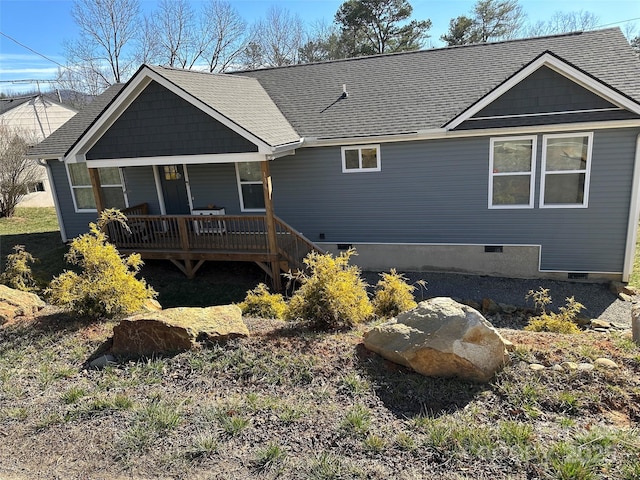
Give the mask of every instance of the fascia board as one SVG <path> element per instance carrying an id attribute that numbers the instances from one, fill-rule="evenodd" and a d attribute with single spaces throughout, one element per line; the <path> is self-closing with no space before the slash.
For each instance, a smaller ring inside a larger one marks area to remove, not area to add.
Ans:
<path id="1" fill-rule="evenodd" d="M 196 98 L 161 75 L 145 65 L 138 72 L 94 123 L 80 138 L 68 153 L 67 157 L 75 158 L 79 154 L 83 154 L 90 150 L 101 137 L 115 122 L 129 106 L 149 84 L 152 80 L 157 82 L 172 92 L 251 142 L 257 146 L 260 153 L 267 154 L 272 153 L 273 147 L 241 127 L 208 105 Z"/>
<path id="2" fill-rule="evenodd" d="M 184 164 L 182 165 L 205 164 L 225 163 L 248 162 L 257 162 L 266 160 L 266 155 L 255 152 L 239 153 L 207 155 L 186 155 L 166 156 L 104 159 L 86 160 L 86 164 L 90 168 L 121 167 L 144 166 L 165 165 Z"/>
<path id="3" fill-rule="evenodd" d="M 634 101 L 553 55 L 547 52 L 543 54 L 519 71 L 477 102 L 443 126 L 446 129 L 453 129 L 474 115 L 543 66 L 550 68 L 592 92 L 613 103 L 632 112 L 640 115 L 640 104 Z"/>

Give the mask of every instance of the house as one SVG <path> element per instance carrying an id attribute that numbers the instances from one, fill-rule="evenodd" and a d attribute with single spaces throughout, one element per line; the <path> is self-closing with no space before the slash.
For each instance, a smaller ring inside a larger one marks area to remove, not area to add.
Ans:
<path id="1" fill-rule="evenodd" d="M 77 111 L 45 95 L 38 94 L 0 99 L 0 125 L 8 127 L 22 135 L 26 136 L 28 142 L 34 144 L 47 137 L 77 113 Z M 28 186 L 29 192 L 20 202 L 19 206 L 53 206 L 54 202 L 45 167 L 42 167 L 40 181 Z"/>
<path id="2" fill-rule="evenodd" d="M 640 162 L 640 65 L 619 28 L 224 74 L 212 74 L 143 65 L 126 85 L 116 85 L 32 151 L 32 157 L 44 159 L 50 167 L 64 240 L 85 231 L 99 209 L 110 206 L 129 208 L 133 232 L 111 232 L 120 249 L 138 251 L 146 258 L 169 258 L 191 276 L 205 259 L 254 260 L 272 274 L 295 263 L 294 258 L 314 247 L 336 252 L 354 246 L 359 253 L 354 262 L 366 269 L 435 270 L 521 277 L 628 279 L 632 269 L 639 210 Z M 294 254 L 285 243 L 297 245 Z"/>

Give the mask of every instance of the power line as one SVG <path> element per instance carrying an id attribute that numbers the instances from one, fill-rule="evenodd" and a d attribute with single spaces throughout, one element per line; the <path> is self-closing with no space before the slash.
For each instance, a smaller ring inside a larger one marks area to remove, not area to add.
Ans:
<path id="1" fill-rule="evenodd" d="M 27 46 L 10 36 L 0 31 L 0 35 L 1 35 L 12 41 L 22 47 L 43 58 L 65 69 L 67 69 L 67 67 L 52 59 L 43 54 L 42 54 Z"/>
<path id="2" fill-rule="evenodd" d="M 606 24 L 597 25 L 596 28 L 610 26 L 637 20 L 640 20 L 640 17 L 635 17 L 637 18 L 626 19 L 628 20 L 623 20 Z"/>

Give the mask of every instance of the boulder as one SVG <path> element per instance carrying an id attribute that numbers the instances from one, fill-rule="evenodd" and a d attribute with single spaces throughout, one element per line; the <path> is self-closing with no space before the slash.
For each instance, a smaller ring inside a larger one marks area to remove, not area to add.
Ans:
<path id="1" fill-rule="evenodd" d="M 396 318 L 374 328 L 364 335 L 364 344 L 366 348 L 379 354 L 390 361 L 403 365 L 427 376 L 454 377 L 481 382 L 488 382 L 509 360 L 504 340 L 494 327 L 476 310 L 446 297 L 437 297 L 420 303 L 416 308 L 401 314 Z"/>
<path id="2" fill-rule="evenodd" d="M 250 333 L 242 320 L 242 316 L 240 308 L 234 305 L 200 308 L 184 307 L 138 313 L 122 320 L 119 324 L 114 327 L 113 344 L 111 351 L 114 355 L 129 357 L 134 356 L 146 356 L 175 353 L 199 347 L 201 341 L 217 342 L 239 337 L 247 337 Z"/>
<path id="3" fill-rule="evenodd" d="M 5 323 L 18 316 L 27 315 L 31 315 L 36 313 L 45 306 L 45 303 L 35 294 L 10 288 L 5 285 L 0 285 L 0 325 Z"/>

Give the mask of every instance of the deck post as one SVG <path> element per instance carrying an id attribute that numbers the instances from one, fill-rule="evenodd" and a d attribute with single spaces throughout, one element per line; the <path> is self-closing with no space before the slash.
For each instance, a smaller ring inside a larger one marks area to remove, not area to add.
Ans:
<path id="1" fill-rule="evenodd" d="M 282 291 L 282 286 L 281 281 L 278 249 L 272 195 L 272 182 L 268 160 L 261 161 L 261 168 L 266 220 L 266 224 L 268 243 L 268 249 L 271 256 L 271 266 L 273 286 L 275 291 Z"/>
<path id="2" fill-rule="evenodd" d="M 104 210 L 105 204 L 100 182 L 99 174 L 98 169 L 94 168 L 88 168 L 89 177 L 90 179 L 94 196 L 98 213 L 99 214 Z"/>

